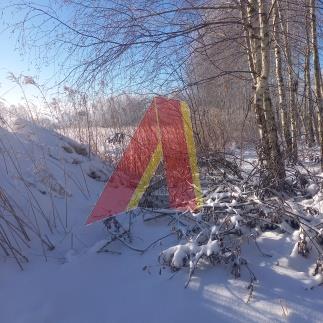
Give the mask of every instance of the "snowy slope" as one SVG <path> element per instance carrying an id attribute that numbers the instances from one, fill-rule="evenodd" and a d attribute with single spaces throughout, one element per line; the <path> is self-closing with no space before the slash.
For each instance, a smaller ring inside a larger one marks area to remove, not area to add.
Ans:
<path id="1" fill-rule="evenodd" d="M 23 263 L 23 272 L 12 257 L 7 257 L 0 251 L 0 322 L 9 323 L 95 323 L 220 322 L 321 322 L 323 313 L 322 287 L 307 289 L 315 283 L 308 270 L 315 258 L 290 257 L 295 243 L 292 235 L 270 232 L 264 233 L 258 241 L 263 251 L 273 256 L 263 257 L 252 242 L 243 252 L 258 280 L 251 302 L 247 304 L 248 292 L 248 273 L 243 270 L 241 279 L 234 279 L 225 265 L 212 267 L 208 265 L 198 267 L 188 288 L 184 288 L 188 273 L 188 268 L 172 274 L 168 268 L 159 267 L 158 255 L 169 246 L 179 243 L 174 234 L 156 243 L 144 253 L 133 250 L 117 241 L 111 243 L 106 254 L 96 252 L 109 237 L 102 223 L 84 226 L 86 219 L 112 170 L 97 158 L 88 156 L 85 148 L 69 139 L 25 121 L 17 120 L 11 129 L 0 129 L 0 146 L 2 153 L 0 164 L 1 187 L 13 205 L 17 206 L 18 212 L 44 239 L 48 239 L 56 248 L 50 252 L 35 233 L 29 232 L 31 236 L 30 249 L 18 241 L 19 248 L 29 259 L 29 263 Z M 155 221 L 143 221 L 148 215 L 139 211 L 118 216 L 124 227 L 132 225 L 132 246 L 138 249 L 144 249 L 152 242 L 170 233 L 166 217 Z"/>

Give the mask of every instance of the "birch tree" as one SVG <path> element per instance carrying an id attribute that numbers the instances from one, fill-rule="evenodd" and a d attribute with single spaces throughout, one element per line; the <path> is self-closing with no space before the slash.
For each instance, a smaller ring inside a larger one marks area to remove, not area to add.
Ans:
<path id="1" fill-rule="evenodd" d="M 285 171 L 283 158 L 279 143 L 277 127 L 270 92 L 268 80 L 270 75 L 270 50 L 271 50 L 268 24 L 269 22 L 268 7 L 264 0 L 255 0 L 245 1 L 241 0 L 240 3 L 242 19 L 244 26 L 247 52 L 249 61 L 249 67 L 253 77 L 255 91 L 254 96 L 254 109 L 257 120 L 262 148 L 262 154 L 268 171 L 277 183 L 284 180 L 285 176 Z"/>
<path id="2" fill-rule="evenodd" d="M 311 52 L 310 45 L 308 42 L 305 52 L 304 74 L 305 82 L 305 97 L 304 122 L 305 126 L 307 143 L 309 147 L 313 146 L 315 142 L 315 134 L 318 134 L 317 130 L 316 119 L 314 113 L 313 99 L 312 95 L 311 80 L 311 70 L 310 66 L 311 58 Z M 319 139 L 319 136 L 316 137 Z"/>
<path id="3" fill-rule="evenodd" d="M 258 77 L 255 98 L 255 103 L 259 105 L 261 97 L 262 97 L 268 129 L 268 133 L 270 145 L 271 170 L 277 182 L 281 181 L 285 179 L 285 171 L 284 164 L 278 138 L 278 134 L 269 87 L 268 80 L 270 72 L 270 46 L 269 27 L 268 29 L 269 21 L 268 8 L 265 3 L 265 0 L 258 0 L 259 19 L 261 48 L 261 73 Z"/>
<path id="4" fill-rule="evenodd" d="M 280 17 L 281 29 L 284 41 L 284 47 L 287 64 L 288 83 L 289 93 L 290 120 L 291 128 L 292 141 L 292 145 L 289 158 L 294 162 L 297 160 L 297 147 L 298 133 L 297 114 L 298 116 L 297 110 L 296 103 L 297 81 L 295 76 L 290 45 L 288 35 L 288 29 L 289 25 L 283 13 L 281 6 L 281 2 L 277 1 L 275 6 L 281 8 L 277 12 Z"/>
<path id="5" fill-rule="evenodd" d="M 280 36 L 281 32 L 280 28 L 278 7 L 277 4 L 277 0 L 272 0 L 273 12 L 273 20 L 274 42 L 275 59 L 276 67 L 276 76 L 278 88 L 279 100 L 279 108 L 281 115 L 282 128 L 284 136 L 285 141 L 286 153 L 287 156 L 292 156 L 293 146 L 290 128 L 290 116 L 287 103 L 285 82 L 283 75 L 283 61 L 280 46 Z"/>
<path id="6" fill-rule="evenodd" d="M 270 149 L 269 151 L 270 144 L 264 110 L 263 108 L 262 95 L 257 87 L 261 73 L 261 45 L 259 33 L 259 20 L 257 10 L 257 4 L 256 0 L 252 0 L 248 1 L 244 0 L 240 0 L 240 5 L 243 24 L 244 28 L 246 47 L 248 58 L 249 68 L 253 81 L 253 88 L 255 89 L 254 100 L 253 104 L 259 133 L 261 148 L 258 156 L 261 162 L 266 164 L 267 168 L 271 167 Z"/>
<path id="7" fill-rule="evenodd" d="M 319 136 L 321 153 L 320 156 L 321 164 L 321 168 L 323 171 L 323 102 L 321 88 L 321 73 L 319 56 L 318 45 L 317 29 L 316 10 L 316 0 L 309 0 L 308 4 L 310 9 L 311 27 L 311 35 L 313 56 L 314 74 L 314 86 L 317 104 L 318 108 L 319 126 Z"/>

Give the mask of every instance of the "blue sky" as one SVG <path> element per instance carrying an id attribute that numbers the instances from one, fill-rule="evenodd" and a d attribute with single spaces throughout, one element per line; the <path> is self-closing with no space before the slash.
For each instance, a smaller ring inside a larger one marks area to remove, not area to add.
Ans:
<path id="1" fill-rule="evenodd" d="M 8 73 L 11 72 L 17 75 L 21 73 L 28 75 L 32 75 L 36 72 L 31 63 L 29 57 L 21 55 L 17 49 L 16 37 L 7 30 L 2 25 L 0 36 L 0 43 L 3 44 L 2 49 L 0 52 L 0 96 L 11 102 L 15 103 L 19 98 L 20 94 L 16 87 L 12 82 L 7 79 Z"/>
<path id="2" fill-rule="evenodd" d="M 5 28 L 6 23 L 13 23 L 23 19 L 23 15 L 11 9 L 5 11 L 4 22 L 0 23 L 0 38 L 1 44 L 5 44 L 0 52 L 0 98 L 4 98 L 10 103 L 16 103 L 21 101 L 22 94 L 17 86 L 7 79 L 8 73 L 11 72 L 17 75 L 21 74 L 36 77 L 40 84 L 45 84 L 47 88 L 54 85 L 62 79 L 61 69 L 55 67 L 53 60 L 47 65 L 43 65 L 36 69 L 35 64 L 41 60 L 34 53 L 34 51 L 28 52 L 23 56 L 17 43 L 18 29 L 14 35 L 11 31 Z M 121 74 L 113 74 L 113 77 L 109 79 L 110 92 L 121 91 L 128 85 L 126 79 L 132 83 L 133 75 L 129 72 L 129 76 L 124 72 Z M 39 5 L 45 5 L 51 3 L 60 11 L 60 17 L 68 19 L 70 11 L 66 4 L 61 9 L 55 0 L 34 0 Z M 28 85 L 27 90 L 28 97 L 34 100 L 34 96 L 38 96 L 37 90 Z M 55 58 L 56 64 L 64 60 L 64 49 Z M 19 0 L 0 0 L 0 8 L 5 6 L 10 3 Z M 165 76 L 161 73 L 156 82 L 164 83 Z M 142 70 L 138 70 L 135 74 L 139 81 L 144 77 L 139 72 Z M 139 91 L 135 84 L 133 91 Z M 79 59 L 76 54 L 75 59 Z M 72 62 L 67 62 L 65 68 L 68 64 Z M 140 56 L 141 52 L 136 53 Z M 144 75 L 147 72 L 142 71 Z M 43 20 L 38 21 L 43 23 Z"/>
<path id="3" fill-rule="evenodd" d="M 36 67 L 37 59 L 30 52 L 22 53 L 18 43 L 18 30 L 14 33 L 6 27 L 6 24 L 16 22 L 19 20 L 19 12 L 15 12 L 11 9 L 4 10 L 2 22 L 0 25 L 0 43 L 2 44 L 0 52 L 0 97 L 13 104 L 22 101 L 22 94 L 17 85 L 16 85 L 7 78 L 10 71 L 11 72 L 18 76 L 20 74 L 32 76 L 41 84 L 46 84 L 46 88 L 57 83 L 58 77 L 54 64 L 44 65 Z M 39 94 L 32 86 L 27 86 L 26 89 L 28 96 L 32 99 L 36 99 Z M 0 7 L 4 7 L 12 1 L 10 0 L 0 0 Z M 45 4 L 51 0 L 39 0 L 38 3 Z"/>

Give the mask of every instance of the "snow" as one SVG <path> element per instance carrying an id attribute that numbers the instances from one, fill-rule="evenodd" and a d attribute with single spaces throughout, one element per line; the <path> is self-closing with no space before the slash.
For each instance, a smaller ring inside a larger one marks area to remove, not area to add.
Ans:
<path id="1" fill-rule="evenodd" d="M 303 258 L 292 251 L 300 232 L 295 232 L 292 237 L 288 233 L 264 232 L 257 240 L 261 249 L 273 257 L 263 257 L 252 241 L 243 251 L 242 257 L 247 258 L 249 266 L 258 279 L 251 301 L 247 304 L 249 277 L 248 273 L 243 267 L 241 279 L 234 279 L 226 265 L 208 266 L 202 263 L 195 271 L 188 288 L 184 288 L 189 270 L 188 266 L 174 272 L 158 264 L 158 256 L 162 253 L 177 268 L 184 266 L 184 259 L 191 253 L 201 252 L 209 255 L 219 253 L 219 244 L 217 240 L 209 241 L 201 248 L 195 242 L 183 244 L 173 234 L 156 243 L 144 253 L 137 252 L 116 241 L 108 245 L 108 252 L 96 253 L 108 240 L 108 235 L 101 222 L 86 227 L 84 224 L 112 169 L 97 157 L 80 154 L 85 148 L 67 138 L 23 120 L 18 120 L 9 128 L 0 128 L 0 147 L 2 154 L 0 161 L 1 187 L 11 202 L 17 209 L 17 213 L 32 225 L 39 228 L 42 237 L 47 237 L 56 248 L 51 251 L 45 249 L 37 235 L 30 232 L 31 241 L 28 248 L 18 241 L 21 250 L 29 259 L 21 271 L 12 257 L 6 257 L 0 248 L 0 323 L 81 323 L 96 322 L 101 323 L 229 322 L 321 322 L 323 313 L 322 287 L 309 289 L 323 277 L 314 278 L 308 270 L 314 263 L 314 257 Z M 120 221 L 126 228 L 131 217 L 132 231 L 132 245 L 142 250 L 152 242 L 169 233 L 166 218 L 145 222 L 139 209 L 129 214 L 118 215 Z M 231 223 L 237 226 L 240 218 L 238 214 L 230 215 Z M 312 202 L 320 204 L 322 200 L 318 192 Z M 215 238 L 218 228 L 213 226 L 212 231 Z M 98 175 L 95 179 L 89 176 L 92 171 Z M 226 196 L 220 192 L 222 200 Z M 216 196 L 216 204 L 221 200 Z"/>
<path id="2" fill-rule="evenodd" d="M 313 196 L 319 192 L 319 186 L 317 184 L 313 183 L 309 185 L 308 185 L 306 189 L 308 193 L 312 196 Z"/>
<path id="3" fill-rule="evenodd" d="M 19 272 L 11 263 L 4 263 L 1 269 L 1 289 L 0 296 L 2 322 L 64 322 L 123 322 L 191 322 L 199 321 L 206 322 L 236 322 L 284 322 L 281 301 L 288 310 L 290 322 L 320 322 L 322 313 L 322 293 L 321 289 L 305 291 L 303 287 L 308 286 L 306 273 L 274 265 L 279 256 L 269 260 L 255 257 L 251 264 L 260 282 L 256 287 L 255 294 L 250 304 L 245 303 L 247 292 L 245 280 L 234 280 L 223 267 L 206 269 L 193 279 L 188 290 L 183 288 L 187 273 L 179 272 L 172 278 L 172 274 L 165 270 L 159 275 L 156 265 L 156 255 L 161 249 L 158 245 L 143 256 L 124 250 L 121 256 L 88 252 L 74 256 L 67 262 L 61 264 L 60 259 L 52 258 L 46 263 L 36 258 L 32 259 L 32 263 L 26 267 L 24 272 Z M 145 265 L 151 266 L 150 274 L 142 270 Z M 282 243 L 281 239 L 277 239 L 275 247 Z M 120 250 L 122 246 L 115 246 Z"/>

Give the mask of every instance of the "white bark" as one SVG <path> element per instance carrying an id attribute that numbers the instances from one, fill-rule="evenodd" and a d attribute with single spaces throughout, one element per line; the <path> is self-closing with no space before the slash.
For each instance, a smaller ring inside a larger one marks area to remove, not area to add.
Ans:
<path id="1" fill-rule="evenodd" d="M 276 0 L 272 0 L 273 10 L 273 20 L 274 40 L 275 38 L 274 46 L 275 54 L 276 70 L 275 68 L 276 73 L 276 77 L 278 86 L 279 104 L 279 109 L 281 116 L 282 129 L 283 131 L 286 147 L 286 156 L 289 157 L 292 155 L 292 140 L 290 128 L 290 119 L 287 102 L 286 95 L 286 90 L 283 75 L 282 62 L 282 58 L 280 46 L 280 39 L 279 16 L 278 9 Z"/>
<path id="2" fill-rule="evenodd" d="M 311 52 L 309 47 L 306 48 L 305 61 L 304 71 L 305 81 L 305 107 L 304 122 L 306 130 L 307 142 L 308 146 L 311 147 L 313 146 L 315 142 L 314 129 L 316 128 L 315 121 L 316 120 L 314 114 L 313 102 L 311 84 L 310 66 L 310 62 Z"/>
<path id="3" fill-rule="evenodd" d="M 259 153 L 259 158 L 262 163 L 265 162 L 267 168 L 269 167 L 270 161 L 270 153 L 269 146 L 270 146 L 267 129 L 266 121 L 262 101 L 262 94 L 256 91 L 259 78 L 261 71 L 261 45 L 259 35 L 259 22 L 257 10 L 257 0 L 240 0 L 242 20 L 243 19 L 246 42 L 249 66 L 250 71 L 252 75 L 255 89 L 254 102 L 253 106 L 254 106 L 255 113 L 259 134 L 261 146 L 261 150 Z"/>
<path id="4" fill-rule="evenodd" d="M 297 145 L 298 133 L 297 110 L 296 103 L 297 81 L 294 74 L 292 58 L 290 46 L 288 36 L 288 23 L 286 20 L 280 7 L 279 6 L 280 10 L 278 12 L 279 14 L 282 32 L 284 40 L 285 53 L 287 62 L 288 83 L 289 91 L 290 114 L 292 142 L 291 156 L 291 160 L 296 161 L 297 159 Z M 279 5 L 279 1 L 276 1 L 277 6 Z"/>
<path id="5" fill-rule="evenodd" d="M 318 47 L 317 31 L 316 10 L 315 5 L 316 7 L 316 0 L 309 0 L 310 13 L 311 21 L 311 26 L 312 48 L 313 53 L 314 73 L 314 85 L 317 103 L 318 107 L 319 127 L 320 142 L 321 154 L 321 168 L 323 171 L 323 103 L 321 89 L 321 76 L 319 56 Z"/>
<path id="6" fill-rule="evenodd" d="M 285 178 L 285 173 L 284 164 L 279 144 L 276 123 L 270 93 L 268 81 L 270 70 L 270 41 L 268 25 L 268 9 L 265 4 L 265 0 L 258 0 L 259 25 L 260 29 L 261 57 L 261 74 L 258 76 L 255 97 L 256 106 L 262 104 L 265 112 L 266 124 L 270 144 L 269 148 L 270 154 L 270 171 L 277 183 Z"/>

